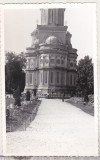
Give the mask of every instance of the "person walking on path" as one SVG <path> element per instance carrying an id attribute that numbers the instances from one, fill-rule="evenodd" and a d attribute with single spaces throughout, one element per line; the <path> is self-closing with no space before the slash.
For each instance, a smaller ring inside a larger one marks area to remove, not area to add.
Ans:
<path id="1" fill-rule="evenodd" d="M 64 102 L 65 94 L 66 93 L 63 93 L 62 98 L 62 102 Z"/>

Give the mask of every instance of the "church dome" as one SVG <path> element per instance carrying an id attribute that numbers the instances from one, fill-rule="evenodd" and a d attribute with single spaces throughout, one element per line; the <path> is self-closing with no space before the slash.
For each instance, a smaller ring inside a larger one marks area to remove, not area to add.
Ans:
<path id="1" fill-rule="evenodd" d="M 47 38 L 45 42 L 47 43 L 45 44 L 59 44 L 60 43 L 58 39 L 54 36 L 51 36 Z"/>

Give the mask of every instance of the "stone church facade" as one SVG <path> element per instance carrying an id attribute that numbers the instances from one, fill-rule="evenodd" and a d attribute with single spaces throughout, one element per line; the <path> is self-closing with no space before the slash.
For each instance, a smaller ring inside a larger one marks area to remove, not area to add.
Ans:
<path id="1" fill-rule="evenodd" d="M 27 58 L 26 68 L 25 73 L 26 71 L 26 80 L 25 91 L 30 90 L 28 91 L 32 92 L 37 89 L 37 94 L 40 95 L 46 96 L 47 95 L 55 94 L 70 93 L 74 91 L 76 83 L 77 70 L 76 66 L 77 60 L 77 50 L 73 48 L 72 47 L 71 40 L 71 36 L 72 36 L 67 30 L 67 26 L 64 26 L 64 13 L 65 9 L 41 9 L 41 25 L 37 25 L 37 28 L 33 31 L 31 35 L 32 37 L 32 45 L 26 49 L 26 60 Z"/>

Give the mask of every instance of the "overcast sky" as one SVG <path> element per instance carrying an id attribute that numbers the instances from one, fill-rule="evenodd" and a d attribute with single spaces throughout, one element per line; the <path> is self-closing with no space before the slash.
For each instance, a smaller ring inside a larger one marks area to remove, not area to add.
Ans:
<path id="1" fill-rule="evenodd" d="M 72 38 L 71 40 L 73 48 L 76 48 L 78 51 L 78 60 L 82 58 L 86 55 L 88 55 L 91 57 L 93 57 L 96 53 L 96 5 L 92 3 L 88 4 L 77 4 L 73 5 L 73 4 L 61 6 L 61 7 L 66 8 L 65 15 L 65 21 L 64 19 L 65 25 L 69 26 L 68 27 L 68 31 L 72 34 Z M 5 50 L 8 51 L 12 51 L 18 54 L 19 53 L 24 51 L 25 53 L 26 47 L 32 46 L 31 45 L 31 37 L 30 35 L 32 32 L 36 27 L 36 25 L 41 23 L 41 13 L 39 8 L 43 8 L 43 7 L 38 5 L 37 9 L 33 9 L 37 7 L 31 6 L 32 7 L 28 6 L 25 9 L 22 4 L 22 7 L 18 7 L 14 8 L 14 6 L 10 8 L 6 7 L 4 13 L 4 24 Z M 52 8 L 52 6 L 49 7 Z M 60 6 L 55 6 L 58 7 Z"/>

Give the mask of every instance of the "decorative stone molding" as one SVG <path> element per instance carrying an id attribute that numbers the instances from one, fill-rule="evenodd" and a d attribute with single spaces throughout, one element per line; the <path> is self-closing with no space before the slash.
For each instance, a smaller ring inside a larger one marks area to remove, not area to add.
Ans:
<path id="1" fill-rule="evenodd" d="M 27 61 L 26 66 L 26 74 L 28 81 L 29 79 L 29 73 L 32 73 L 32 84 L 27 83 L 25 89 L 25 90 L 30 89 L 37 89 L 43 90 L 41 94 L 45 94 L 52 91 L 54 88 L 55 92 L 58 90 L 66 89 L 70 90 L 69 88 L 73 86 L 74 86 L 74 78 L 76 74 L 76 68 L 77 50 L 73 48 L 72 47 L 71 40 L 71 36 L 72 36 L 67 30 L 67 26 L 63 26 L 64 18 L 64 9 L 42 9 L 41 12 L 42 17 L 41 21 L 41 25 L 37 25 L 37 28 L 33 31 L 31 35 L 32 37 L 32 43 L 31 47 L 28 47 L 26 53 L 26 57 Z M 72 83 L 70 83 L 70 78 L 72 75 Z M 51 18 L 51 14 L 52 12 L 52 16 Z"/>

